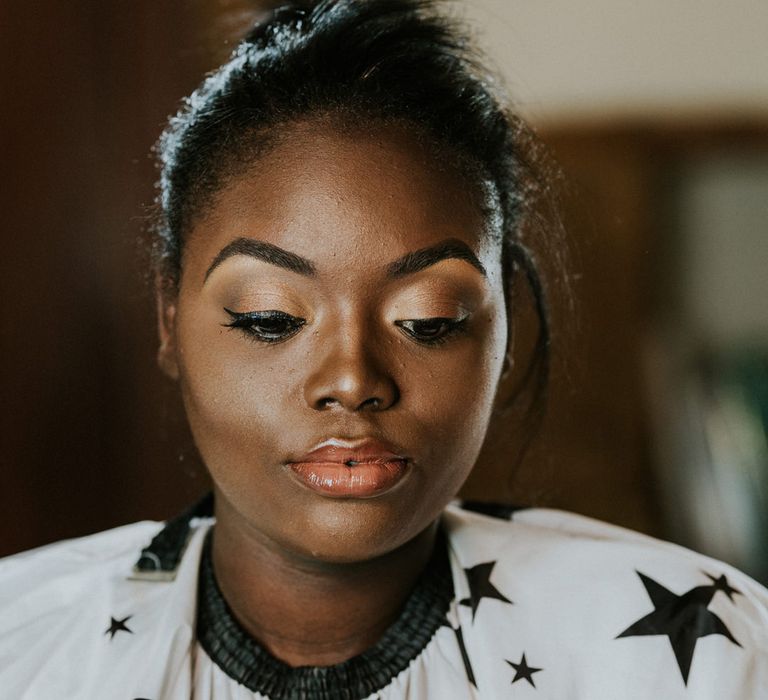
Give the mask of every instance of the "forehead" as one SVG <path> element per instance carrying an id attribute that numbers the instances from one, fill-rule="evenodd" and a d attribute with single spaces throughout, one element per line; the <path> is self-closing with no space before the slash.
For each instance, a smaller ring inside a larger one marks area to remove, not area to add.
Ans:
<path id="1" fill-rule="evenodd" d="M 451 159 L 402 127 L 343 130 L 315 121 L 296 124 L 281 134 L 267 153 L 243 167 L 226 182 L 190 232 L 185 251 L 185 267 L 206 265 L 228 242 L 241 237 L 257 238 L 318 262 L 318 268 L 352 259 L 359 265 L 375 266 L 447 238 L 460 238 L 481 256 L 495 237 L 489 234 L 494 221 L 486 213 L 493 206 L 483 188 L 468 177 Z"/>

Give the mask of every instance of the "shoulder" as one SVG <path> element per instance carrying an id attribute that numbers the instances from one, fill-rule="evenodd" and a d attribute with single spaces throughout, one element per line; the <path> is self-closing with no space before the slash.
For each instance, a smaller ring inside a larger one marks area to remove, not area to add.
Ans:
<path id="1" fill-rule="evenodd" d="M 691 697 L 753 697 L 753 689 L 768 683 L 768 671 L 763 663 L 768 656 L 768 590 L 730 565 L 685 548 L 580 515 L 549 509 L 526 509 L 492 518 L 451 504 L 443 519 L 456 566 L 457 592 L 471 608 L 474 622 L 495 639 L 503 638 L 512 656 L 527 652 L 530 664 L 555 670 L 559 653 L 576 675 L 570 680 L 597 693 L 600 685 L 621 687 L 622 678 L 635 678 L 638 690 L 636 697 L 649 697 L 651 688 L 670 698 L 682 697 L 686 687 Z"/>
<path id="2" fill-rule="evenodd" d="M 162 523 L 150 521 L 142 521 L 86 536 L 57 542 L 0 559 L 0 595 L 15 583 L 26 582 L 27 586 L 36 579 L 71 575 L 73 573 L 87 571 L 92 574 L 94 569 L 105 568 L 121 564 L 132 557 L 162 528 Z"/>
<path id="3" fill-rule="evenodd" d="M 166 672 L 184 677 L 180 670 L 187 661 L 186 653 L 193 628 L 196 574 L 199 556 L 208 525 L 199 522 L 184 539 L 183 554 L 172 576 L 150 576 L 133 568 L 144 552 L 168 527 L 156 522 L 140 522 L 82 538 L 60 542 L 0 560 L 0 687 L 11 697 L 97 697 L 117 676 L 136 691 L 126 690 L 126 697 L 160 697 L 144 689 L 163 686 Z M 86 659 L 85 673 L 71 673 Z"/>
<path id="4" fill-rule="evenodd" d="M 60 615 L 67 615 L 80 600 L 93 599 L 108 588 L 111 582 L 127 577 L 141 550 L 162 527 L 161 523 L 143 521 L 80 538 L 62 541 L 0 559 L 0 639 L 8 640 L 11 632 L 22 634 L 26 628 L 34 628 L 39 621 L 44 620 L 47 627 Z"/>
<path id="5" fill-rule="evenodd" d="M 553 550 L 565 549 L 570 550 L 582 546 L 607 558 L 625 553 L 639 554 L 645 556 L 660 556 L 674 560 L 725 565 L 716 560 L 679 545 L 652 537 L 626 528 L 574 513 L 555 509 L 541 508 L 517 508 L 490 504 L 462 503 L 451 503 L 445 511 L 444 520 L 451 539 L 461 546 L 466 542 L 476 547 L 486 541 L 491 547 L 514 548 L 523 548 L 533 545 L 545 556 Z"/>
<path id="6" fill-rule="evenodd" d="M 466 556 L 474 558 L 499 554 L 499 565 L 525 558 L 527 571 L 543 574 L 552 567 L 588 578 L 619 576 L 640 583 L 645 576 L 655 573 L 681 583 L 689 578 L 692 573 L 703 577 L 726 575 L 741 584 L 747 597 L 754 602 L 768 631 L 768 590 L 735 567 L 682 546 L 588 517 L 560 510 L 540 508 L 512 509 L 487 509 L 483 514 L 451 503 L 445 514 L 445 523 L 452 546 Z"/>

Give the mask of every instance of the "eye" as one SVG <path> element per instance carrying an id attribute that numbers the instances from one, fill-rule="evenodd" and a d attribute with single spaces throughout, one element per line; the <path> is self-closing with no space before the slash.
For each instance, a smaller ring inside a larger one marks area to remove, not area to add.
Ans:
<path id="1" fill-rule="evenodd" d="M 306 322 L 304 319 L 276 310 L 270 310 L 240 313 L 224 308 L 226 312 L 232 319 L 230 323 L 221 324 L 226 327 L 239 329 L 253 339 L 260 342 L 273 343 L 284 341 L 296 334 Z"/>
<path id="2" fill-rule="evenodd" d="M 444 343 L 450 338 L 460 332 L 465 332 L 467 317 L 459 318 L 449 318 L 439 317 L 423 319 L 403 320 L 395 321 L 395 325 L 402 329 L 405 334 L 422 344 L 429 345 L 436 345 Z"/>

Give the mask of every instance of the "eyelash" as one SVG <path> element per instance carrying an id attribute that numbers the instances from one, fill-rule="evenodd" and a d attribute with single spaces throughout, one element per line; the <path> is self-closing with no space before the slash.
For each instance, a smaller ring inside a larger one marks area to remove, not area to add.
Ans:
<path id="1" fill-rule="evenodd" d="M 221 324 L 226 327 L 238 329 L 255 341 L 267 343 L 277 343 L 287 340 L 298 332 L 306 324 L 305 320 L 280 311 L 274 310 L 240 313 L 231 310 L 225 307 L 225 311 L 233 320 L 229 323 Z M 281 332 L 257 330 L 259 326 L 272 322 L 284 322 L 288 327 Z"/>
<path id="2" fill-rule="evenodd" d="M 226 327 L 240 330 L 256 342 L 277 343 L 287 340 L 297 333 L 306 324 L 306 320 L 277 310 L 239 313 L 225 307 L 224 310 L 232 319 L 231 323 L 221 324 Z M 432 346 L 442 345 L 457 334 L 466 332 L 467 316 L 460 318 L 437 317 L 421 319 L 398 320 L 394 323 L 406 335 L 421 345 Z M 258 330 L 259 325 L 271 322 L 283 322 L 287 326 L 282 332 Z M 424 334 L 425 326 L 432 325 L 437 334 L 430 336 Z"/>
<path id="3" fill-rule="evenodd" d="M 466 332 L 467 316 L 460 318 L 450 318 L 438 317 L 422 319 L 395 321 L 395 325 L 399 327 L 404 333 L 422 345 L 434 346 L 444 344 L 457 334 Z M 420 338 L 417 328 L 419 326 L 424 326 L 430 324 L 438 326 L 439 335 L 425 337 L 422 333 Z"/>

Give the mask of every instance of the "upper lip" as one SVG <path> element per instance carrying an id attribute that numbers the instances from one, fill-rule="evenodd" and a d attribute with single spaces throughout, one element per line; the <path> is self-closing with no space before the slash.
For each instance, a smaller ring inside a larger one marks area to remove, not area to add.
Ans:
<path id="1" fill-rule="evenodd" d="M 340 438 L 331 438 L 323 441 L 308 453 L 290 462 L 309 462 L 338 463 L 342 464 L 351 462 L 382 463 L 397 460 L 403 460 L 408 459 L 398 449 L 390 444 L 378 439 L 369 437 L 360 439 L 351 440 Z"/>

